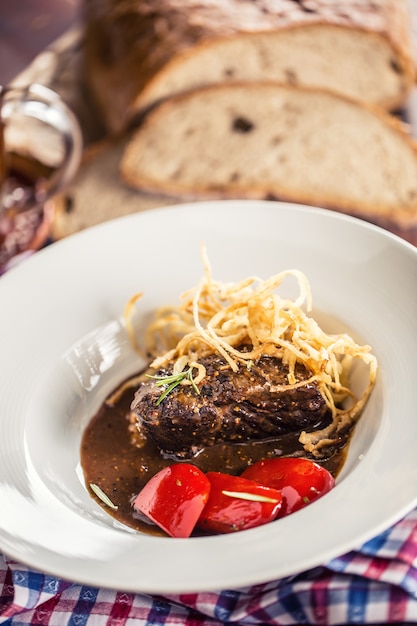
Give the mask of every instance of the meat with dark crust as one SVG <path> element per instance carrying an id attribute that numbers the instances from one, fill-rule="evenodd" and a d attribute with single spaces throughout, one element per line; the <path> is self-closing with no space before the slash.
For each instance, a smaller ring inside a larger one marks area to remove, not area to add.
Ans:
<path id="1" fill-rule="evenodd" d="M 164 452 L 186 458 L 191 457 L 203 448 L 225 442 L 241 443 L 250 440 L 259 441 L 291 433 L 308 432 L 326 427 L 333 419 L 316 382 L 307 382 L 297 387 L 283 390 L 282 386 L 288 385 L 287 375 L 288 370 L 278 358 L 263 356 L 249 368 L 244 364 L 239 364 L 239 370 L 235 373 L 219 354 L 213 354 L 198 360 L 206 369 L 206 375 L 199 386 L 200 394 L 196 394 L 192 386 L 180 385 L 173 389 L 160 404 L 156 404 L 163 390 L 151 379 L 146 379 L 140 384 L 131 407 L 141 433 L 152 440 Z M 297 365 L 295 373 L 298 382 L 307 380 L 312 374 L 301 365 Z M 168 367 L 155 373 L 161 376 L 172 374 L 172 368 Z"/>

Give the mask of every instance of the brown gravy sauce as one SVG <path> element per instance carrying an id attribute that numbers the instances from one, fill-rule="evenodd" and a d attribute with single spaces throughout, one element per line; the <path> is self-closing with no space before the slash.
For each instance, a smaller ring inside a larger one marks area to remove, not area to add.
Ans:
<path id="1" fill-rule="evenodd" d="M 174 457 L 164 456 L 150 440 L 143 441 L 130 421 L 130 406 L 137 386 L 126 388 L 113 404 L 106 400 L 92 419 L 84 432 L 81 445 L 81 462 L 86 484 L 93 498 L 112 516 L 120 522 L 136 530 L 157 535 L 165 535 L 158 528 L 148 522 L 133 509 L 132 501 L 149 479 L 161 469 L 177 461 Z M 304 451 L 297 439 L 299 435 L 287 435 L 265 441 L 236 444 L 223 444 L 205 448 L 200 454 L 187 461 L 196 465 L 203 471 L 218 471 L 238 475 L 249 465 L 260 459 L 282 456 L 304 456 Z M 336 476 L 344 463 L 347 448 L 346 444 L 329 452 L 329 457 L 319 463 Z M 94 494 L 90 487 L 91 484 L 98 485 L 118 509 L 113 510 Z"/>

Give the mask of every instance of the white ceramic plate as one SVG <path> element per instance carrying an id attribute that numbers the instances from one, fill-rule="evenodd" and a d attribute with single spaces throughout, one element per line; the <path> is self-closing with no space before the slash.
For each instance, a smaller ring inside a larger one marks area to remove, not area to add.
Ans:
<path id="1" fill-rule="evenodd" d="M 167 593 L 235 588 L 294 574 L 355 548 L 402 517 L 417 503 L 417 432 L 415 382 L 417 367 L 417 249 L 381 229 L 334 212 L 288 204 L 232 201 L 172 207 L 131 216 L 106 223 L 48 247 L 0 279 L 0 549 L 15 559 L 52 574 L 91 585 L 135 591 Z M 139 367 L 138 359 L 128 344 L 121 316 L 125 303 L 136 291 L 144 291 L 143 316 L 161 304 L 176 303 L 179 293 L 197 283 L 203 272 L 199 249 L 202 242 L 206 244 L 215 279 L 234 282 L 252 274 L 265 278 L 283 269 L 298 268 L 305 272 L 311 284 L 315 307 L 372 345 L 379 360 L 379 379 L 367 408 L 355 432 L 347 460 L 334 491 L 304 510 L 266 526 L 232 535 L 178 540 L 141 535 L 119 525 L 87 495 L 80 470 L 79 449 L 82 431 L 108 392 Z"/>

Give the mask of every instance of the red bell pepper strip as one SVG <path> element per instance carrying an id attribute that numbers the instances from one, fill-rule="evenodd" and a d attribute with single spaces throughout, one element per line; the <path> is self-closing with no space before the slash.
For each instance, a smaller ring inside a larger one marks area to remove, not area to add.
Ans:
<path id="1" fill-rule="evenodd" d="M 133 504 L 134 508 L 141 512 L 172 537 L 183 538 L 190 536 L 208 499 L 210 488 L 210 482 L 204 473 L 194 465 L 187 463 L 177 463 L 163 469 L 153 476 L 138 494 Z"/>
<path id="2" fill-rule="evenodd" d="M 294 512 L 304 507 L 317 499 L 332 489 L 335 483 L 333 476 L 324 468 L 315 462 L 301 458 L 281 458 L 263 459 L 250 466 L 242 473 L 242 477 L 253 480 L 273 488 L 281 490 L 284 497 L 284 502 L 281 510 L 280 517 Z"/>
<path id="3" fill-rule="evenodd" d="M 276 518 L 280 510 L 283 498 L 281 492 L 247 479 L 217 472 L 208 472 L 207 477 L 211 484 L 209 499 L 199 519 L 198 525 L 202 530 L 218 533 L 228 533 L 242 530 L 268 523 Z"/>

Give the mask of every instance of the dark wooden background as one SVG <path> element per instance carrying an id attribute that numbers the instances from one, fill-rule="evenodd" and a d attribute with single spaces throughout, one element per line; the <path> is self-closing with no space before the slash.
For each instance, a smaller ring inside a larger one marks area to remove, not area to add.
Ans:
<path id="1" fill-rule="evenodd" d="M 36 56 L 40 52 L 79 20 L 80 0 L 1 0 L 0 5 L 0 85 L 5 85 L 24 69 Z"/>

